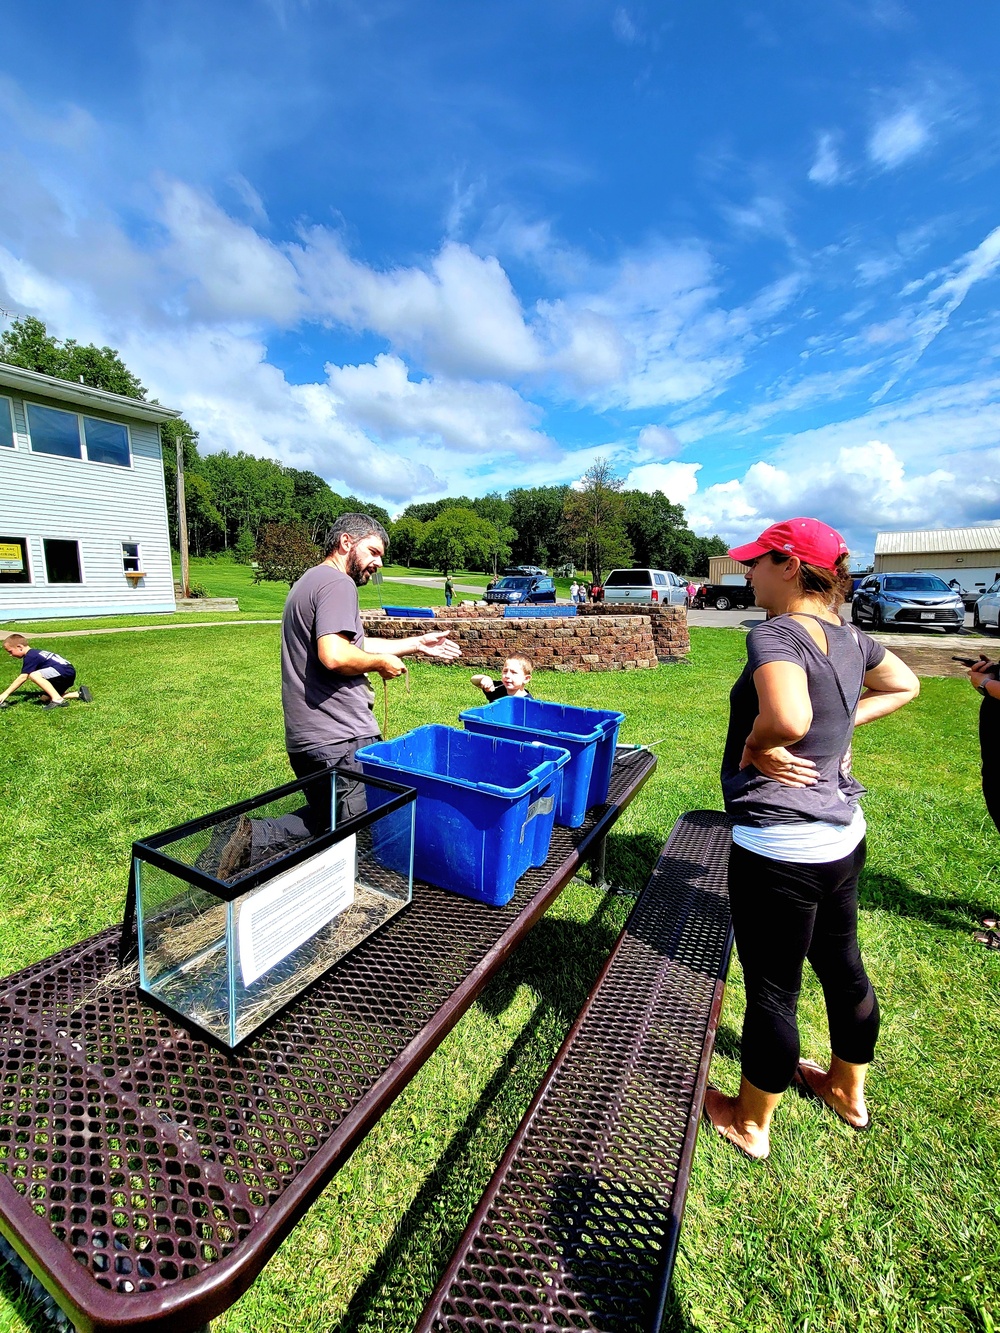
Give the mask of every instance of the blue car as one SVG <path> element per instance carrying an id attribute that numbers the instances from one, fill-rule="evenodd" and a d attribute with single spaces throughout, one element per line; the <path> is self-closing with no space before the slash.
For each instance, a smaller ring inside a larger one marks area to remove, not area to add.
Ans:
<path id="1" fill-rule="evenodd" d="M 547 603 L 556 603 L 555 581 L 549 576 L 536 576 L 518 575 L 502 577 L 495 587 L 485 590 L 485 601 L 491 604 L 514 605 L 527 605 Z"/>

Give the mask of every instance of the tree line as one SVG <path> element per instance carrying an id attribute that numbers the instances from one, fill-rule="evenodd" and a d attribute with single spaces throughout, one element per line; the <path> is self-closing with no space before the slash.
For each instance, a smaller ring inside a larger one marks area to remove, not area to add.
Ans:
<path id="1" fill-rule="evenodd" d="M 193 555 L 209 555 L 229 551 L 239 562 L 257 561 L 258 577 L 290 580 L 318 558 L 325 533 L 341 513 L 363 510 L 379 520 L 389 532 L 391 561 L 449 572 L 465 568 L 495 573 L 511 563 L 586 570 L 598 581 L 610 568 L 633 565 L 667 569 L 695 576 L 707 576 L 709 556 L 726 552 L 720 537 L 698 537 L 689 529 L 683 508 L 661 493 L 626 489 L 607 460 L 598 460 L 577 485 L 520 487 L 479 497 L 460 496 L 409 504 L 393 522 L 385 508 L 357 495 L 341 495 L 317 474 L 243 452 L 200 453 L 197 432 L 181 418 L 160 426 L 171 542 L 177 547 L 176 471 L 178 446 L 182 447 L 189 542 Z M 0 335 L 0 361 L 146 401 L 146 390 L 112 348 L 57 341 L 40 320 L 26 316 Z"/>

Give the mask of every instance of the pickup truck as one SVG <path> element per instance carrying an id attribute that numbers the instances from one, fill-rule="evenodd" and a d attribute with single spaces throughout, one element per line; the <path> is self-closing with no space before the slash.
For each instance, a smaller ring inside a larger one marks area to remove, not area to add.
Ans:
<path id="1" fill-rule="evenodd" d="M 755 594 L 749 584 L 702 584 L 697 591 L 692 605 L 697 609 L 711 607 L 724 611 L 732 608 L 745 609 L 756 606 Z"/>
<path id="2" fill-rule="evenodd" d="M 613 569 L 603 581 L 603 599 L 607 602 L 638 602 L 685 606 L 687 598 L 687 582 L 672 572 L 643 568 Z"/>

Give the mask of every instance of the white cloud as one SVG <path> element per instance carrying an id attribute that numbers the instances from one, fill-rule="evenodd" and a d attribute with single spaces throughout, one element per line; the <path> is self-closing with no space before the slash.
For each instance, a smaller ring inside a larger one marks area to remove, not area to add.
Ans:
<path id="1" fill-rule="evenodd" d="M 307 305 L 295 269 L 285 254 L 251 227 L 235 221 L 208 198 L 180 182 L 166 182 L 164 188 L 162 220 L 170 236 L 162 258 L 176 273 L 185 293 L 187 307 L 196 319 L 241 319 L 266 320 L 284 327 L 296 321 Z"/>
<path id="2" fill-rule="evenodd" d="M 367 497 L 406 502 L 418 495 L 439 489 L 440 479 L 424 460 L 420 447 L 387 449 L 372 439 L 344 412 L 334 392 L 325 384 L 292 385 L 266 358 L 266 346 L 244 333 L 197 327 L 180 334 L 175 331 L 153 335 L 135 332 L 119 344 L 125 360 L 160 400 L 179 408 L 200 434 L 200 447 L 207 452 L 240 450 L 317 472 L 339 490 L 355 491 Z"/>
<path id="3" fill-rule="evenodd" d="M 890 446 L 876 439 L 861 445 L 845 446 L 835 452 L 808 451 L 789 466 L 760 461 L 750 466 L 741 478 L 710 486 L 696 495 L 688 504 L 688 518 L 695 532 L 718 532 L 731 543 L 753 538 L 769 524 L 795 513 L 819 517 L 843 532 L 853 549 L 869 549 L 873 531 L 890 527 L 913 528 L 947 526 L 983 518 L 983 488 L 993 493 L 986 507 L 996 509 L 1000 488 L 1000 448 L 980 457 L 981 475 L 959 475 L 951 468 L 936 468 L 923 472 L 908 466 Z"/>
<path id="4" fill-rule="evenodd" d="M 671 502 L 686 505 L 698 490 L 697 474 L 703 464 L 672 461 L 664 463 L 647 463 L 634 468 L 624 477 L 626 489 L 636 489 L 651 493 L 661 490 Z"/>
<path id="5" fill-rule="evenodd" d="M 680 452 L 681 446 L 676 434 L 671 428 L 654 425 L 647 425 L 640 430 L 637 439 L 636 462 L 651 459 L 662 461 L 670 459 Z"/>
<path id="6" fill-rule="evenodd" d="M 534 428 L 542 413 L 523 399 L 511 388 L 503 384 L 409 378 L 407 366 L 397 357 L 383 353 L 375 358 L 374 364 L 327 368 L 328 382 L 344 415 L 387 444 L 417 438 L 426 447 L 435 445 L 466 454 L 498 456 L 554 457 L 554 442 Z"/>
<path id="7" fill-rule="evenodd" d="M 884 168 L 895 168 L 924 149 L 931 142 L 931 132 L 922 109 L 914 104 L 897 110 L 881 118 L 872 129 L 868 143 L 869 158 L 877 165 Z"/>
<path id="8" fill-rule="evenodd" d="M 735 229 L 744 232 L 774 237 L 781 240 L 791 247 L 795 244 L 787 220 L 788 208 L 783 200 L 771 195 L 758 195 L 748 204 L 740 206 L 733 205 L 724 207 L 723 212 Z"/>
<path id="9" fill-rule="evenodd" d="M 912 348 L 895 365 L 891 376 L 871 400 L 879 401 L 919 360 L 927 348 L 947 326 L 953 314 L 963 302 L 973 286 L 994 276 L 1000 267 L 1000 227 L 996 227 L 974 250 L 966 253 L 955 263 L 947 276 L 929 291 L 921 308 L 909 317 L 913 333 Z"/>
<path id="10" fill-rule="evenodd" d="M 730 413 L 717 412 L 693 416 L 677 426 L 677 437 L 686 444 L 711 436 L 729 435 L 742 436 L 757 431 L 775 418 L 825 402 L 835 403 L 844 399 L 863 381 L 871 375 L 871 364 L 863 364 L 834 371 L 812 373 L 793 380 L 789 377 L 774 387 L 760 390 L 758 401 L 742 412 Z"/>
<path id="11" fill-rule="evenodd" d="M 426 270 L 414 267 L 381 272 L 355 261 L 346 252 L 339 236 L 325 228 L 309 228 L 292 256 L 313 313 L 359 331 L 366 329 L 381 335 L 399 349 L 416 355 L 427 369 L 451 375 L 518 377 L 541 368 L 542 354 L 504 270 L 495 257 L 481 258 L 465 245 L 447 241 Z"/>
<path id="12" fill-rule="evenodd" d="M 616 38 L 625 45 L 633 45 L 639 38 L 638 28 L 625 6 L 618 6 L 615 10 L 612 17 L 612 29 Z"/>
<path id="13" fill-rule="evenodd" d="M 98 127 L 89 112 L 74 104 L 66 103 L 56 112 L 42 112 L 35 108 L 18 83 L 4 75 L 0 75 L 0 116 L 8 119 L 15 130 L 32 142 L 76 152 L 85 152 L 91 149 Z"/>
<path id="14" fill-rule="evenodd" d="M 843 170 L 841 166 L 835 136 L 827 131 L 819 135 L 814 161 L 808 173 L 808 178 L 815 183 L 826 186 L 834 185 L 843 179 Z"/>
<path id="15" fill-rule="evenodd" d="M 558 378 L 568 382 L 572 389 L 586 393 L 604 389 L 621 381 L 634 361 L 634 349 L 613 317 L 584 306 L 575 306 L 563 301 L 539 304 L 540 327 L 544 332 L 549 349 L 548 368 Z"/>

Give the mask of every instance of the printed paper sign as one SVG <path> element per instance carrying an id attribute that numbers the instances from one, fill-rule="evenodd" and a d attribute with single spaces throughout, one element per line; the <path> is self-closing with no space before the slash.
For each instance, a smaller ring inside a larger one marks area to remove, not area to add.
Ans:
<path id="1" fill-rule="evenodd" d="M 354 902 L 356 877 L 356 835 L 351 836 L 282 875 L 253 894 L 240 908 L 238 924 L 238 942 L 243 984 L 248 987 L 327 925 Z"/>
<path id="2" fill-rule="evenodd" d="M 23 572 L 24 568 L 22 547 L 17 543 L 0 543 L 0 571 L 9 572 Z"/>

